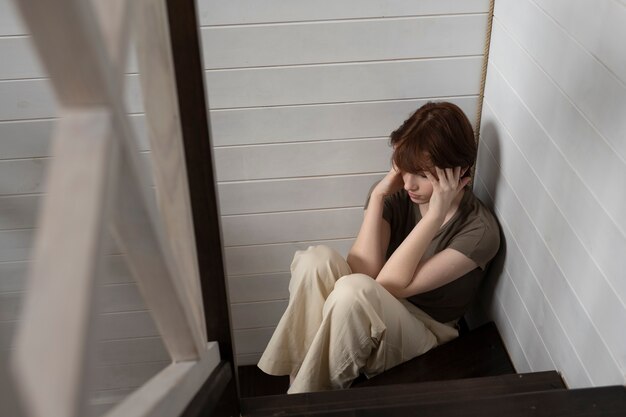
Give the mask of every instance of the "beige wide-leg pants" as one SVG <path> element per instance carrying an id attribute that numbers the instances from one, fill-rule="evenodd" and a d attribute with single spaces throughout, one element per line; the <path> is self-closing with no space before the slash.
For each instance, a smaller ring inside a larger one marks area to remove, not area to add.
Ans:
<path id="1" fill-rule="evenodd" d="M 260 369 L 271 375 L 288 375 L 296 376 L 288 392 L 293 393 L 347 388 L 361 371 L 370 377 L 419 355 L 458 336 L 458 332 L 451 324 L 439 323 L 417 307 L 405 300 L 396 299 L 372 278 L 363 274 L 352 274 L 347 262 L 335 251 L 325 246 L 315 246 L 303 251 L 297 251 L 291 266 L 292 277 L 289 286 L 290 298 L 288 306 L 258 364 Z"/>

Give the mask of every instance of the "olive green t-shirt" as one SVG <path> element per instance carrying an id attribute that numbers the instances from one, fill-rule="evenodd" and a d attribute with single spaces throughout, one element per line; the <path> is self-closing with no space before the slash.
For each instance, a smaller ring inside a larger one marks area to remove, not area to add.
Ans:
<path id="1" fill-rule="evenodd" d="M 488 264 L 497 252 L 500 244 L 499 226 L 494 216 L 473 193 L 470 189 L 466 188 L 458 209 L 451 219 L 445 223 L 433 239 L 423 256 L 423 261 L 448 247 L 454 249 L 471 259 L 478 265 L 476 269 L 449 283 L 433 290 L 410 297 L 407 299 L 440 322 L 447 322 L 460 318 L 467 310 L 478 288 Z M 391 226 L 391 236 L 386 256 L 387 260 L 421 219 L 420 207 L 411 201 L 405 190 L 401 190 L 385 199 L 384 204 L 383 217 Z"/>

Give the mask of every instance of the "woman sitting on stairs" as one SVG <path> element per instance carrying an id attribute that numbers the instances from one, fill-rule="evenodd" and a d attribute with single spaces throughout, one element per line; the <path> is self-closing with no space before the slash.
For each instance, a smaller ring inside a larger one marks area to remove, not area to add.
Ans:
<path id="1" fill-rule="evenodd" d="M 487 265 L 499 248 L 499 227 L 493 215 L 474 195 L 468 185 L 477 150 L 471 126 L 465 114 L 454 104 L 441 102 L 424 104 L 390 136 L 394 151 L 392 169 L 370 191 L 361 228 L 346 260 L 334 250 L 322 245 L 296 252 L 291 268 L 290 302 L 257 366 L 270 375 L 290 375 L 291 383 L 288 393 L 347 388 L 361 372 L 373 376 L 423 353 L 458 336 L 456 324 L 466 311 L 478 287 Z"/>

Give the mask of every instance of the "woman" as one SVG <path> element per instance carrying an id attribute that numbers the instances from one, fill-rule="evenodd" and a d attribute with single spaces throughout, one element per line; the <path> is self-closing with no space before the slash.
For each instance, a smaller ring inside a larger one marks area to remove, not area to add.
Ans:
<path id="1" fill-rule="evenodd" d="M 336 251 L 324 246 L 310 247 L 305 251 L 297 251 L 291 266 L 290 297 L 289 304 L 258 365 L 264 372 L 274 375 L 290 375 L 290 393 L 346 388 L 361 372 L 372 376 L 421 354 L 458 336 L 456 324 L 470 304 L 488 263 L 495 255 L 499 246 L 499 230 L 496 220 L 467 187 L 477 151 L 471 126 L 465 114 L 453 103 L 440 102 L 423 105 L 390 136 L 394 150 L 392 169 L 370 191 L 362 225 L 346 261 Z"/>

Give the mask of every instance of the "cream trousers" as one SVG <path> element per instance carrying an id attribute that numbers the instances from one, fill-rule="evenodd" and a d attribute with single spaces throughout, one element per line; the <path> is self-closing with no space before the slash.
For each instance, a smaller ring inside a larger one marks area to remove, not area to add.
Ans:
<path id="1" fill-rule="evenodd" d="M 363 274 L 352 274 L 347 262 L 335 251 L 325 246 L 315 246 L 303 251 L 297 251 L 291 266 L 292 275 L 289 286 L 290 298 L 288 306 L 258 364 L 260 369 L 271 375 L 290 375 L 296 377 L 287 393 L 294 393 L 347 388 L 362 371 L 370 377 L 419 355 L 458 336 L 458 332 L 451 324 L 439 323 L 417 307 L 403 299 L 396 299 L 371 277 Z"/>

